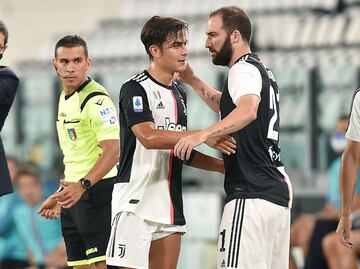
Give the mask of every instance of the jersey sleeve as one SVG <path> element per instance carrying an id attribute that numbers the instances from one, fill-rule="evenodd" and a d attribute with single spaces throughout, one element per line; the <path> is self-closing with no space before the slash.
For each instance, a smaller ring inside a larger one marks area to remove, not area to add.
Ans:
<path id="1" fill-rule="evenodd" d="M 88 113 L 90 124 L 95 133 L 98 140 L 99 141 L 114 139 L 119 139 L 119 122 L 117 117 L 117 113 L 114 105 L 110 97 L 102 95 L 99 95 L 94 97 L 87 103 L 86 108 Z"/>
<path id="2" fill-rule="evenodd" d="M 359 91 L 355 94 L 351 110 L 349 125 L 346 133 L 346 137 L 347 139 L 360 142 L 360 91 Z"/>
<path id="3" fill-rule="evenodd" d="M 234 64 L 229 71 L 228 84 L 229 93 L 235 105 L 237 101 L 242 96 L 250 94 L 254 94 L 260 97 L 262 86 L 262 80 L 260 72 L 255 66 L 249 63 L 245 62 L 239 62 Z"/>
<path id="4" fill-rule="evenodd" d="M 121 88 L 119 101 L 120 113 L 124 113 L 125 118 L 127 127 L 131 128 L 130 127 L 136 124 L 149 121 L 154 122 L 152 112 L 149 106 L 149 103 L 146 92 L 142 86 L 138 83 L 130 80 L 123 84 L 122 88 Z"/>

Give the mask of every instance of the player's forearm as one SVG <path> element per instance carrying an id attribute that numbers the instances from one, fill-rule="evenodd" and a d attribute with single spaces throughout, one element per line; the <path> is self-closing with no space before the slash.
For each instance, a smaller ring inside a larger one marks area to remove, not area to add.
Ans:
<path id="1" fill-rule="evenodd" d="M 193 158 L 185 163 L 185 164 L 193 167 L 196 168 L 208 171 L 223 173 L 225 172 L 224 163 L 222 159 L 217 158 L 207 155 L 204 154 L 200 152 L 196 151 L 194 154 Z"/>
<path id="2" fill-rule="evenodd" d="M 109 140 L 109 145 L 108 143 L 105 147 L 102 143 L 102 149 L 103 151 L 94 165 L 90 170 L 84 177 L 90 180 L 92 184 L 93 185 L 99 181 L 101 179 L 115 166 L 119 159 L 120 152 L 119 151 L 119 144 L 118 140 Z"/>
<path id="3" fill-rule="evenodd" d="M 138 138 L 143 146 L 147 149 L 172 149 L 181 138 L 200 131 L 188 131 L 184 132 L 180 131 L 172 131 L 155 129 L 151 129 L 146 131 L 141 134 L 141 137 L 138 137 Z"/>
<path id="4" fill-rule="evenodd" d="M 204 136 L 206 137 L 206 140 L 212 137 L 224 135 L 233 133 L 241 129 L 246 126 L 254 120 L 256 119 L 257 115 L 255 109 L 247 109 L 240 106 L 235 108 L 231 113 L 222 120 L 207 128 L 202 131 Z"/>
<path id="5" fill-rule="evenodd" d="M 217 113 L 219 112 L 220 102 L 221 97 L 222 93 L 213 88 L 198 78 L 194 78 L 196 79 L 193 79 L 190 85 L 195 91 L 202 99 L 213 111 Z"/>
<path id="6" fill-rule="evenodd" d="M 350 216 L 352 207 L 352 203 L 357 177 L 358 163 L 352 154 L 344 153 L 343 155 L 341 168 L 340 175 L 340 184 L 341 206 L 341 216 L 346 217 Z"/>

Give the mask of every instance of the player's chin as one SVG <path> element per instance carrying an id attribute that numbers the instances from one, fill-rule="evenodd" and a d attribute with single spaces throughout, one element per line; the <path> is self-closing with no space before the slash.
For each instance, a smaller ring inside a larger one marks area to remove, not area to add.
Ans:
<path id="1" fill-rule="evenodd" d="M 178 69 L 174 72 L 181 72 L 185 70 L 186 68 L 186 62 L 184 61 L 185 62 L 179 61 L 177 65 L 177 68 L 175 69 Z"/>

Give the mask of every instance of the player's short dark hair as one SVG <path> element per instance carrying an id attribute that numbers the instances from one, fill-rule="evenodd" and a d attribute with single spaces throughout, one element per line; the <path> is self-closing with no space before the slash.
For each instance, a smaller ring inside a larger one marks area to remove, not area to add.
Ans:
<path id="1" fill-rule="evenodd" d="M 349 115 L 347 114 L 342 113 L 344 114 L 340 114 L 338 117 L 337 121 L 348 120 L 349 120 Z"/>
<path id="2" fill-rule="evenodd" d="M 252 27 L 251 26 L 251 22 L 247 14 L 240 8 L 236 6 L 226 6 L 228 7 L 223 7 L 216 10 L 212 12 L 209 16 L 209 18 L 215 16 L 221 16 L 223 21 L 223 27 L 227 34 L 231 34 L 234 30 L 238 30 L 241 34 L 242 38 L 249 43 L 251 38 Z"/>
<path id="3" fill-rule="evenodd" d="M 149 50 L 150 46 L 155 45 L 159 46 L 161 48 L 164 43 L 171 37 L 176 35 L 181 32 L 188 32 L 188 24 L 184 21 L 179 19 L 168 17 L 154 16 L 148 20 L 144 25 L 141 32 L 141 40 L 150 59 L 151 60 L 153 58 Z"/>
<path id="4" fill-rule="evenodd" d="M 57 56 L 57 51 L 59 47 L 73 48 L 74 47 L 81 46 L 84 48 L 84 52 L 87 59 L 88 55 L 88 51 L 87 44 L 84 39 L 77 35 L 67 35 L 59 40 L 56 44 L 55 47 L 55 59 Z"/>
<path id="5" fill-rule="evenodd" d="M 21 168 L 18 172 L 16 176 L 14 181 L 15 185 L 19 185 L 18 184 L 19 179 L 23 176 L 30 176 L 34 178 L 39 185 L 41 182 L 39 174 L 37 173 L 33 170 L 29 168 L 25 167 L 26 168 Z"/>
<path id="6" fill-rule="evenodd" d="M 4 36 L 4 40 L 5 44 L 3 45 L 6 45 L 7 44 L 9 35 L 8 30 L 6 26 L 3 21 L 0 20 L 0 34 L 1 32 Z"/>

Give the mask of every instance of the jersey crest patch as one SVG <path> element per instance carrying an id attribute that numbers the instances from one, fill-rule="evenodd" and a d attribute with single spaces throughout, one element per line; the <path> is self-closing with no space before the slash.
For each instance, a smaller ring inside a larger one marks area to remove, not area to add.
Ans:
<path id="1" fill-rule="evenodd" d="M 133 106 L 134 112 L 143 112 L 143 101 L 141 96 L 134 96 L 133 99 Z"/>
<path id="2" fill-rule="evenodd" d="M 75 129 L 76 128 L 71 128 L 67 129 L 70 139 L 74 141 L 77 139 L 77 135 Z"/>

